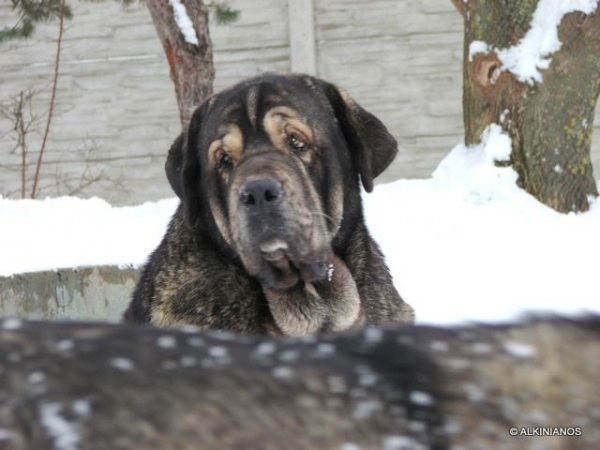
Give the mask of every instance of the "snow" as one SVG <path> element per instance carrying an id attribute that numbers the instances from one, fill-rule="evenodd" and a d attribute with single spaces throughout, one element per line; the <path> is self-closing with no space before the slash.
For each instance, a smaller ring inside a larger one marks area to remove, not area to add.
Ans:
<path id="1" fill-rule="evenodd" d="M 213 346 L 208 349 L 208 353 L 211 357 L 216 358 L 227 358 L 228 356 L 228 351 L 227 347 L 221 346 Z"/>
<path id="2" fill-rule="evenodd" d="M 92 410 L 91 405 L 89 401 L 85 399 L 81 399 L 73 401 L 71 408 L 73 412 L 82 417 L 87 418 L 91 416 Z"/>
<path id="3" fill-rule="evenodd" d="M 294 370 L 291 368 L 287 366 L 278 366 L 273 369 L 272 369 L 271 373 L 273 377 L 283 380 L 289 380 L 293 378 L 295 374 Z"/>
<path id="4" fill-rule="evenodd" d="M 519 175 L 510 167 L 496 167 L 495 161 L 501 162 L 509 160 L 512 147 L 510 137 L 502 131 L 500 125 L 492 124 L 482 133 L 482 143 L 477 149 L 469 148 L 464 145 L 457 145 L 439 165 L 433 174 L 433 181 L 438 188 L 460 194 L 464 192 L 470 201 L 474 203 L 482 203 L 494 198 L 510 196 L 517 190 L 516 182 Z"/>
<path id="5" fill-rule="evenodd" d="M 61 415 L 62 406 L 58 403 L 48 403 L 40 405 L 40 421 L 45 430 L 53 439 L 53 448 L 57 450 L 76 450 L 80 449 L 80 435 L 76 424 L 70 422 Z"/>
<path id="6" fill-rule="evenodd" d="M 117 358 L 112 358 L 110 361 L 110 366 L 122 371 L 128 372 L 134 370 L 135 367 L 133 362 L 130 360 L 126 358 L 116 357 Z"/>
<path id="7" fill-rule="evenodd" d="M 494 322 L 518 318 L 525 311 L 537 311 L 575 314 L 587 311 L 600 312 L 600 277 L 598 272 L 600 215 L 600 201 L 595 199 L 587 213 L 563 215 L 543 205 L 516 185 L 517 174 L 509 167 L 495 167 L 494 158 L 506 159 L 510 148 L 510 140 L 493 124 L 485 131 L 480 145 L 471 149 L 459 144 L 439 166 L 430 180 L 400 180 L 390 184 L 377 186 L 374 193 L 364 197 L 368 225 L 383 249 L 399 292 L 416 310 L 418 322 L 439 324 L 460 323 L 471 320 Z"/>
<path id="8" fill-rule="evenodd" d="M 409 395 L 409 399 L 413 404 L 426 407 L 433 405 L 434 401 L 430 394 L 422 391 L 412 391 Z"/>
<path id="9" fill-rule="evenodd" d="M 8 318 L 2 322 L 2 329 L 10 331 L 19 329 L 22 325 L 23 324 L 21 320 L 17 318 Z"/>
<path id="10" fill-rule="evenodd" d="M 490 50 L 488 44 L 483 41 L 477 40 L 475 40 L 470 43 L 469 48 L 469 55 L 468 59 L 471 63 L 476 54 L 482 53 L 488 53 Z"/>
<path id="11" fill-rule="evenodd" d="M 418 323 L 453 324 L 474 321 L 496 322 L 517 318 L 525 311 L 539 311 L 574 314 L 586 311 L 600 312 L 600 276 L 598 270 L 600 255 L 600 201 L 594 200 L 588 213 L 562 215 L 541 204 L 515 185 L 517 176 L 512 168 L 495 166 L 494 161 L 508 159 L 510 152 L 510 140 L 495 124 L 483 133 L 481 144 L 475 147 L 456 146 L 428 180 L 403 180 L 377 186 L 372 194 L 364 194 L 366 218 L 370 230 L 384 251 L 398 291 L 415 308 Z M 160 241 L 179 200 L 174 198 L 133 207 L 113 207 L 98 198 L 86 200 L 68 197 L 40 200 L 13 200 L 0 198 L 0 276 L 43 270 L 106 264 L 140 267 Z M 317 350 L 323 354 L 332 354 L 336 349 L 329 344 L 323 344 Z"/>
<path id="12" fill-rule="evenodd" d="M 515 342 L 511 341 L 504 344 L 505 350 L 512 356 L 519 359 L 529 359 L 534 358 L 537 354 L 537 350 L 534 346 L 527 344 L 519 342 Z"/>
<path id="13" fill-rule="evenodd" d="M 44 382 L 45 382 L 46 378 L 45 374 L 41 372 L 34 372 L 29 374 L 27 378 L 29 383 L 32 384 L 40 384 Z"/>
<path id="14" fill-rule="evenodd" d="M 187 43 L 197 46 L 199 46 L 199 42 L 192 22 L 187 12 L 185 5 L 182 4 L 180 0 L 169 0 L 169 4 L 173 10 L 175 21 L 184 38 Z"/>
<path id="15" fill-rule="evenodd" d="M 264 342 L 259 344 L 255 351 L 255 355 L 260 356 L 266 356 L 271 355 L 276 352 L 276 347 L 274 343 L 270 342 Z"/>
<path id="16" fill-rule="evenodd" d="M 400 450 L 404 449 L 419 450 L 425 450 L 427 447 L 418 443 L 415 439 L 405 436 L 385 436 L 382 441 L 382 450 Z"/>
<path id="17" fill-rule="evenodd" d="M 166 335 L 158 338 L 157 342 L 157 346 L 165 349 L 169 349 L 177 347 L 177 341 L 174 336 Z"/>
<path id="18" fill-rule="evenodd" d="M 598 8 L 599 0 L 539 0 L 533 15 L 530 29 L 522 39 L 514 46 L 503 49 L 495 49 L 482 41 L 473 41 L 469 48 L 469 62 L 477 53 L 486 53 L 491 50 L 495 51 L 503 65 L 502 70 L 507 70 L 516 76 L 521 81 L 531 84 L 542 81 L 542 76 L 539 71 L 549 68 L 551 61 L 550 56 L 559 50 L 562 44 L 558 36 L 558 28 L 564 16 L 573 12 L 581 12 L 585 14 L 590 14 Z"/>
<path id="19" fill-rule="evenodd" d="M 175 198 L 133 207 L 114 208 L 103 200 L 96 198 L 86 200 L 72 197 L 61 197 L 47 200 L 12 200 L 0 198 L 0 276 L 57 268 L 112 264 L 123 266 L 142 264 L 151 250 L 159 244 L 169 219 L 179 202 Z"/>

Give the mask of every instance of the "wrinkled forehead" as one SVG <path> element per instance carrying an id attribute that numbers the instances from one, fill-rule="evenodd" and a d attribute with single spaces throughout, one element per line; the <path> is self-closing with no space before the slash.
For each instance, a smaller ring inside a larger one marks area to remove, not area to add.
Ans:
<path id="1" fill-rule="evenodd" d="M 245 130 L 253 130 L 258 132 L 264 127 L 263 122 L 265 117 L 274 109 L 283 110 L 287 109 L 308 125 L 316 125 L 331 118 L 332 113 L 331 108 L 322 90 L 309 77 L 286 76 L 260 78 L 241 83 L 217 94 L 211 98 L 208 113 L 209 119 L 205 125 L 208 130 L 214 130 L 223 124 L 236 124 Z"/>

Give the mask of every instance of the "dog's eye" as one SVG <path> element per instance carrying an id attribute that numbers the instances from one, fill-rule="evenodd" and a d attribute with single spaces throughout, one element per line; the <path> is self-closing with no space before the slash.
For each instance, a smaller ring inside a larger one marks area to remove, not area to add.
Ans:
<path id="1" fill-rule="evenodd" d="M 231 167 L 233 163 L 231 157 L 226 153 L 222 151 L 217 154 L 216 160 L 217 158 L 217 162 L 218 168 L 222 169 L 223 168 L 227 168 Z"/>
<path id="2" fill-rule="evenodd" d="M 288 144 L 292 151 L 296 153 L 300 153 L 304 152 L 307 148 L 307 144 L 295 134 L 291 134 L 288 138 Z"/>

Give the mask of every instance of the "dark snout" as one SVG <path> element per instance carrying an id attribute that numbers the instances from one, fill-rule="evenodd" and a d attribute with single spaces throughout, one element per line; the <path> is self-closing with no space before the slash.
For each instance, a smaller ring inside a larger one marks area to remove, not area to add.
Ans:
<path id="1" fill-rule="evenodd" d="M 286 289 L 296 284 L 300 278 L 307 282 L 326 279 L 332 257 L 332 252 L 320 200 L 309 176 L 301 162 L 283 153 L 272 151 L 264 151 L 257 154 L 250 154 L 237 166 L 231 182 L 228 200 L 234 245 L 248 273 L 259 278 L 267 286 L 273 289 Z"/>
<path id="2" fill-rule="evenodd" d="M 239 197 L 240 202 L 253 214 L 261 215 L 268 214 L 272 207 L 279 203 L 283 195 L 283 189 L 282 185 L 278 180 L 270 178 L 251 180 L 246 183 L 240 188 Z"/>

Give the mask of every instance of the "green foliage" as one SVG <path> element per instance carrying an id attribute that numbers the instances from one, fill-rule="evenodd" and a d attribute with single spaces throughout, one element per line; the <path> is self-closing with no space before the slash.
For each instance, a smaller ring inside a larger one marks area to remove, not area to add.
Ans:
<path id="1" fill-rule="evenodd" d="M 230 8 L 226 3 L 222 2 L 211 2 L 206 5 L 213 11 L 217 24 L 229 24 L 234 22 L 238 20 L 240 15 L 240 11 Z"/>
<path id="2" fill-rule="evenodd" d="M 7 27 L 0 29 L 0 43 L 10 40 L 27 38 L 31 36 L 34 31 L 37 24 L 42 22 L 46 22 L 50 20 L 61 16 L 61 9 L 64 17 L 70 19 L 72 15 L 70 7 L 64 3 L 64 0 L 10 0 L 12 4 L 13 10 L 17 11 L 18 18 L 16 24 L 11 27 Z"/>

